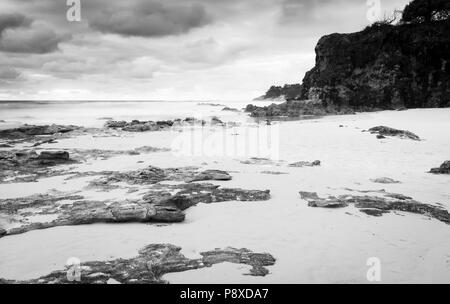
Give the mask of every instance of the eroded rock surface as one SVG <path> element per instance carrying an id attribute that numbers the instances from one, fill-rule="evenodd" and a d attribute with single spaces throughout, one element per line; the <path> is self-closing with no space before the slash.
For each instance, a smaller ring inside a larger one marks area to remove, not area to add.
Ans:
<path id="1" fill-rule="evenodd" d="M 33 230 L 49 228 L 58 226 L 81 225 L 99 223 L 120 223 L 127 222 L 150 223 L 176 223 L 184 221 L 185 217 L 184 210 L 201 203 L 207 204 L 231 201 L 265 201 L 270 199 L 270 191 L 250 190 L 223 188 L 211 184 L 189 183 L 172 185 L 158 184 L 152 185 L 150 189 L 143 193 L 141 199 L 134 199 L 110 201 L 92 201 L 76 193 L 52 193 L 21 198 L 0 200 L 0 215 L 4 215 L 11 221 L 6 225 L 0 221 L 0 227 L 6 230 L 5 236 L 23 233 Z"/>
<path id="2" fill-rule="evenodd" d="M 110 261 L 99 261 L 82 263 L 80 266 L 81 274 L 80 281 L 69 281 L 67 275 L 68 269 L 57 271 L 37 279 L 25 281 L 0 280 L 0 283 L 41 284 L 107 284 L 109 280 L 123 284 L 153 284 L 170 283 L 163 279 L 164 274 L 181 272 L 209 267 L 225 262 L 248 265 L 252 267 L 250 271 L 247 275 L 258 276 L 266 276 L 270 271 L 265 267 L 274 265 L 276 261 L 274 257 L 267 253 L 254 253 L 246 248 L 240 249 L 233 248 L 217 249 L 199 254 L 203 257 L 196 259 L 189 259 L 180 253 L 181 248 L 170 244 L 152 244 L 141 249 L 138 256 L 130 259 L 118 259 Z"/>
<path id="3" fill-rule="evenodd" d="M 402 182 L 395 180 L 391 178 L 383 177 L 379 178 L 373 179 L 370 180 L 374 183 L 385 184 L 398 184 Z"/>
<path id="4" fill-rule="evenodd" d="M 391 137 L 398 137 L 404 139 L 409 139 L 417 141 L 421 141 L 420 137 L 413 133 L 409 131 L 404 130 L 400 130 L 384 126 L 380 126 L 369 129 L 368 131 L 373 134 L 377 134 L 379 138 L 388 136 Z"/>
<path id="5" fill-rule="evenodd" d="M 319 166 L 321 165 L 321 161 L 317 160 L 312 162 L 303 161 L 297 162 L 289 165 L 289 167 L 301 168 L 304 167 L 312 167 Z"/>
<path id="6" fill-rule="evenodd" d="M 430 170 L 430 173 L 437 174 L 450 174 L 450 161 L 446 161 L 438 168 L 434 168 Z"/>
<path id="7" fill-rule="evenodd" d="M 450 225 L 450 215 L 447 210 L 440 207 L 421 203 L 414 200 L 406 196 L 386 193 L 385 197 L 373 196 L 365 196 L 343 195 L 337 197 L 331 196 L 327 198 L 320 198 L 317 193 L 305 192 L 300 192 L 301 198 L 306 201 L 310 207 L 337 208 L 341 208 L 353 205 L 361 211 L 369 215 L 380 216 L 391 211 L 400 211 L 410 213 L 425 215 L 443 222 Z"/>
<path id="8" fill-rule="evenodd" d="M 24 138 L 42 135 L 51 135 L 69 133 L 80 128 L 76 126 L 69 126 L 57 125 L 46 125 L 42 126 L 30 125 L 24 125 L 20 127 L 12 129 L 0 130 L 0 139 L 13 139 Z"/>

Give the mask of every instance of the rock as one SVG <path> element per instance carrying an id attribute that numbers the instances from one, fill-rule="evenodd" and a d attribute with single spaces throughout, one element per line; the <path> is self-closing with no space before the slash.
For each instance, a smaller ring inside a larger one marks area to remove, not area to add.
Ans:
<path id="1" fill-rule="evenodd" d="M 398 181 L 397 181 L 393 179 L 385 177 L 381 177 L 381 178 L 372 179 L 370 180 L 374 183 L 385 184 L 398 184 L 402 182 Z"/>
<path id="2" fill-rule="evenodd" d="M 207 170 L 202 172 L 195 176 L 194 177 L 190 182 L 203 181 L 215 180 L 218 181 L 228 181 L 232 179 L 228 172 L 217 170 Z"/>
<path id="3" fill-rule="evenodd" d="M 269 272 L 265 267 L 274 265 L 276 261 L 274 257 L 266 253 L 254 253 L 247 249 L 226 248 L 200 253 L 201 258 L 195 259 L 189 259 L 180 253 L 182 248 L 168 244 L 152 244 L 141 249 L 138 256 L 130 259 L 119 259 L 108 261 L 86 262 L 81 265 L 81 282 L 69 281 L 67 277 L 67 269 L 53 272 L 46 276 L 37 279 L 26 281 L 14 281 L 0 280 L 0 283 L 33 284 L 106 284 L 109 282 L 115 282 L 123 284 L 154 284 L 169 283 L 162 279 L 165 274 L 205 268 L 218 264 L 226 262 L 231 263 L 248 265 L 252 267 L 250 271 L 249 275 L 260 276 L 266 276 Z"/>
<path id="4" fill-rule="evenodd" d="M 38 157 L 38 159 L 45 160 L 49 160 L 60 161 L 58 160 L 66 161 L 70 159 L 69 154 L 68 152 L 64 151 L 55 151 L 57 152 L 49 151 L 44 151 L 43 153 L 42 151 Z"/>
<path id="5" fill-rule="evenodd" d="M 7 231 L 5 229 L 1 228 L 0 229 L 0 238 L 1 238 L 7 234 Z"/>
<path id="6" fill-rule="evenodd" d="M 450 161 L 446 161 L 438 168 L 434 168 L 430 170 L 430 173 L 437 174 L 450 174 Z"/>
<path id="7" fill-rule="evenodd" d="M 17 139 L 35 136 L 42 135 L 51 135 L 69 133 L 80 128 L 75 126 L 51 125 L 38 126 L 32 125 L 24 125 L 24 126 L 17 128 L 12 129 L 0 130 L 0 138 L 13 139 Z"/>
<path id="8" fill-rule="evenodd" d="M 13 146 L 6 144 L 0 144 L 0 148 L 12 148 Z"/>
<path id="9" fill-rule="evenodd" d="M 347 110 L 343 111 L 339 111 L 333 108 L 328 109 L 324 108 L 322 102 L 313 100 L 288 100 L 287 102 L 280 104 L 273 104 L 269 106 L 263 107 L 257 107 L 249 104 L 246 108 L 246 112 L 249 112 L 252 117 L 291 117 L 314 116 L 320 116 L 334 114 L 347 114 L 351 111 Z"/>
<path id="10" fill-rule="evenodd" d="M 271 171 L 262 171 L 259 173 L 269 175 L 287 175 L 290 174 L 285 172 Z"/>
<path id="11" fill-rule="evenodd" d="M 298 168 L 305 167 L 312 167 L 319 166 L 321 165 L 321 161 L 317 160 L 313 162 L 307 162 L 303 161 L 295 163 L 289 165 L 289 167 L 294 167 Z"/>
<path id="12" fill-rule="evenodd" d="M 369 215 L 380 216 L 391 211 L 399 211 L 429 216 L 450 225 L 450 215 L 447 210 L 440 207 L 421 203 L 403 196 L 399 198 L 398 195 L 390 195 L 386 193 L 385 197 L 371 196 L 364 196 L 342 195 L 338 197 L 331 196 L 327 198 L 320 198 L 316 193 L 300 192 L 302 199 L 306 200 L 311 207 L 322 207 L 326 208 L 335 207 L 344 207 L 349 205 L 353 205 L 361 211 Z"/>
<path id="13" fill-rule="evenodd" d="M 384 139 L 387 138 L 383 135 L 377 135 L 377 139 Z"/>
<path id="14" fill-rule="evenodd" d="M 349 205 L 344 202 L 339 201 L 338 199 L 334 197 L 330 197 L 327 199 L 320 199 L 316 193 L 306 192 L 300 192 L 301 198 L 304 200 L 308 201 L 308 205 L 311 207 L 328 208 L 341 208 L 346 207 Z"/>
<path id="15" fill-rule="evenodd" d="M 413 133 L 408 131 L 396 129 L 384 126 L 378 126 L 380 127 L 375 127 L 367 130 L 373 134 L 377 134 L 380 136 L 385 136 L 383 137 L 389 136 L 403 138 L 411 139 L 417 141 L 421 141 L 420 137 Z"/>
<path id="16" fill-rule="evenodd" d="M 221 110 L 223 111 L 236 112 L 240 112 L 239 110 L 235 108 L 226 107 Z"/>
<path id="17" fill-rule="evenodd" d="M 7 231 L 7 235 L 21 234 L 32 230 L 49 228 L 59 226 L 84 225 L 99 223 L 122 223 L 126 222 L 143 223 L 176 223 L 184 221 L 185 217 L 184 210 L 201 203 L 207 204 L 231 201 L 266 201 L 270 199 L 270 191 L 250 190 L 221 188 L 211 184 L 193 183 L 189 184 L 181 184 L 167 185 L 159 184 L 151 186 L 150 190 L 141 199 L 118 201 L 90 201 L 79 195 L 58 192 L 44 195 L 35 195 L 23 198 L 0 200 L 0 219 L 7 218 L 21 225 Z M 32 223 L 27 220 L 30 216 L 35 218 Z M 42 222 L 38 222 L 37 218 L 43 218 Z"/>
<path id="18" fill-rule="evenodd" d="M 200 203 L 209 204 L 230 201 L 244 201 L 248 202 L 253 201 L 266 201 L 271 198 L 270 191 L 250 190 L 236 189 L 220 188 L 217 186 L 210 184 L 194 184 L 190 187 L 187 187 L 186 189 L 179 192 L 175 195 L 167 199 L 163 204 L 168 205 L 173 205 L 181 210 L 185 210 Z"/>
<path id="19" fill-rule="evenodd" d="M 293 90 L 286 99 L 301 100 L 311 99 L 320 100 L 324 109 L 333 108 L 338 110 L 349 107 L 356 111 L 372 111 L 377 109 L 386 110 L 410 108 L 448 107 L 450 92 L 448 68 L 446 64 L 449 59 L 447 48 L 449 43 L 447 34 L 450 30 L 450 20 L 444 20 L 440 22 L 393 25 L 376 23 L 359 32 L 344 34 L 333 34 L 322 37 L 315 48 L 316 54 L 316 63 L 314 68 L 305 74 L 302 84 L 290 85 Z M 280 87 L 272 87 L 266 95 L 275 96 L 286 95 L 287 90 Z M 434 37 L 431 45 L 430 37 Z"/>
<path id="20" fill-rule="evenodd" d="M 390 212 L 382 210 L 376 209 L 360 209 L 360 211 L 370 216 L 379 217 L 383 216 L 383 214 L 388 213 Z"/>
<path id="21" fill-rule="evenodd" d="M 124 128 L 127 124 L 127 122 L 125 121 L 109 121 L 105 123 L 105 127 L 108 128 L 114 128 L 112 129 L 120 128 Z"/>
<path id="22" fill-rule="evenodd" d="M 214 126 L 220 125 L 221 126 L 225 126 L 226 124 L 221 120 L 217 117 L 212 117 L 211 121 L 211 125 Z"/>
<path id="23" fill-rule="evenodd" d="M 96 180 L 90 182 L 90 187 L 94 188 L 97 187 L 103 188 L 112 184 L 121 182 L 133 185 L 138 185 L 155 184 L 166 180 L 191 182 L 212 180 L 223 181 L 231 180 L 232 178 L 227 172 L 218 170 L 207 170 L 199 173 L 196 168 L 189 167 L 185 168 L 175 168 L 163 169 L 151 166 L 144 169 L 126 172 L 110 172 L 108 175 Z"/>

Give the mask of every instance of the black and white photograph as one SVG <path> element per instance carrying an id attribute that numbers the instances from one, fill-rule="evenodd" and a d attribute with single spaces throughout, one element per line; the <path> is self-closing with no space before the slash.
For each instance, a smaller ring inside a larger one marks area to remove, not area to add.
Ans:
<path id="1" fill-rule="evenodd" d="M 328 285 L 449 284 L 450 276 L 450 0 L 0 0 L 0 285 L 78 285 L 121 284 L 161 286 L 190 285 L 173 294 L 180 301 L 256 300 L 262 303 L 274 294 L 273 285 L 324 284 Z M 219 292 L 208 286 L 229 286 Z"/>

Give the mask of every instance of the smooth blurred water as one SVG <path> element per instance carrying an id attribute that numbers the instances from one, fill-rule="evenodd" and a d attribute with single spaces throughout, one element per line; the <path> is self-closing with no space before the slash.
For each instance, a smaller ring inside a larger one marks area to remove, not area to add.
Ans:
<path id="1" fill-rule="evenodd" d="M 270 102 L 254 102 L 250 101 L 232 102 L 215 102 L 205 103 L 197 101 L 183 102 L 157 101 L 22 101 L 0 101 L 0 108 L 0 129 L 8 128 L 14 126 L 24 123 L 31 124 L 70 124 L 91 127 L 100 127 L 109 119 L 130 121 L 134 119 L 141 120 L 165 120 L 190 117 L 205 118 L 216 116 L 220 117 L 226 121 L 244 121 L 249 118 L 243 112 L 237 113 L 235 112 L 223 111 L 224 106 L 241 110 L 249 103 L 261 105 L 267 104 Z"/>

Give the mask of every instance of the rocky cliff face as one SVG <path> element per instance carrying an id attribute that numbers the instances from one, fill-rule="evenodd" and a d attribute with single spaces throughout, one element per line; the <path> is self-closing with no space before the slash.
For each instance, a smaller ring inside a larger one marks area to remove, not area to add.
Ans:
<path id="1" fill-rule="evenodd" d="M 321 38 L 316 48 L 316 66 L 304 77 L 301 93 L 301 99 L 320 99 L 327 105 L 333 105 L 337 107 L 349 107 L 356 110 L 363 110 L 376 108 L 383 109 L 402 108 L 441 107 L 450 106 L 450 20 L 427 25 L 421 24 L 394 26 L 388 25 L 371 27 L 361 32 L 350 34 L 334 34 Z"/>
<path id="2" fill-rule="evenodd" d="M 297 100 L 309 100 L 320 101 L 325 109 L 334 109 L 338 112 L 348 109 L 359 111 L 365 111 L 377 109 L 388 109 L 434 107 L 450 107 L 450 20 L 445 20 L 428 24 L 382 25 L 374 25 L 360 32 L 348 34 L 332 34 L 321 38 L 316 47 L 316 65 L 311 71 L 307 72 L 299 89 Z"/>

